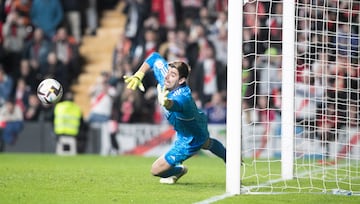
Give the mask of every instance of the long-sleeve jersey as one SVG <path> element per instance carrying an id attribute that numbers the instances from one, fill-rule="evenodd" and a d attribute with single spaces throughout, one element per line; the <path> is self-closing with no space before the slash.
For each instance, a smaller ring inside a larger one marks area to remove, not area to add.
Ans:
<path id="1" fill-rule="evenodd" d="M 177 133 L 178 140 L 175 142 L 175 146 L 187 149 L 191 153 L 195 153 L 204 143 L 209 137 L 209 133 L 207 127 L 207 118 L 205 114 L 198 109 L 192 97 L 191 91 L 190 87 L 184 84 L 171 91 L 168 95 L 168 99 L 174 101 L 172 106 L 168 111 L 166 108 L 162 108 L 166 117 L 169 122 L 174 128 Z M 155 52 L 148 57 L 145 61 L 150 67 L 154 73 L 156 79 L 161 86 L 165 85 L 164 84 L 165 77 L 168 71 L 168 63 L 159 53 Z"/>

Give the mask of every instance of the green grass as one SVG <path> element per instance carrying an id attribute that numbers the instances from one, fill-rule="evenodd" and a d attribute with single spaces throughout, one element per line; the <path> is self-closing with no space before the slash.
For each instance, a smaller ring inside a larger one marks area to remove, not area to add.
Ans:
<path id="1" fill-rule="evenodd" d="M 225 165 L 218 159 L 205 156 L 199 156 L 192 158 L 185 163 L 189 168 L 189 173 L 185 176 L 175 185 L 163 185 L 158 182 L 159 179 L 150 175 L 150 167 L 155 158 L 130 156 L 106 157 L 95 155 L 83 155 L 72 157 L 64 157 L 46 154 L 0 154 L 0 204 L 24 203 L 28 204 L 51 203 L 145 203 L 195 203 L 225 193 Z M 277 203 L 325 203 L 329 204 L 334 203 L 360 203 L 360 196 L 342 196 L 318 194 L 283 194 L 279 195 L 241 195 L 227 198 L 216 203 L 264 203 L 268 204 Z"/>

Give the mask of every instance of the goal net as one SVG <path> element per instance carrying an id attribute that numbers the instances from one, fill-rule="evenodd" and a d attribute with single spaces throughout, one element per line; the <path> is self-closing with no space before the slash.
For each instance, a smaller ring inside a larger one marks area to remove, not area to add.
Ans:
<path id="1" fill-rule="evenodd" d="M 353 0 L 334 1 L 330 0 L 262 1 L 249 0 L 244 2 L 243 13 L 243 60 L 242 146 L 241 154 L 245 161 L 241 168 L 241 189 L 246 193 L 284 193 L 293 192 L 320 193 L 343 192 L 354 195 L 360 194 L 360 122 L 359 118 L 360 92 L 359 40 L 360 6 L 359 1 Z M 283 41 L 288 35 L 293 36 L 293 41 L 283 45 Z M 284 9 L 287 3 L 294 4 L 294 10 Z M 290 178 L 283 178 L 286 170 L 290 170 Z M 292 27 L 283 29 L 284 24 L 289 22 Z M 283 151 L 284 147 L 291 147 L 291 152 Z M 290 132 L 283 132 L 290 123 Z M 284 142 L 284 138 L 291 138 L 288 143 Z M 289 49 L 294 50 L 294 54 L 288 53 Z M 290 156 L 289 160 L 283 161 L 286 156 Z M 294 83 L 287 85 L 284 81 Z M 293 117 L 286 118 L 290 113 Z"/>

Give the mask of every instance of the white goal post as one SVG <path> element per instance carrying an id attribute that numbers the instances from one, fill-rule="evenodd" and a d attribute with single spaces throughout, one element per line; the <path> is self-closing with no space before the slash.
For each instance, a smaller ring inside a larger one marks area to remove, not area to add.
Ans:
<path id="1" fill-rule="evenodd" d="M 226 178 L 226 192 L 233 194 L 240 194 L 240 176 L 241 154 L 241 130 L 241 106 L 242 102 L 241 97 L 241 91 L 240 93 L 242 81 L 241 80 L 241 72 L 242 56 L 241 58 L 242 48 L 242 12 L 243 2 L 236 0 L 229 0 L 228 25 L 229 23 L 228 32 L 228 52 L 227 95 L 227 106 L 229 111 L 227 111 L 227 123 L 226 125 L 227 139 L 226 143 L 227 149 Z"/>
<path id="2" fill-rule="evenodd" d="M 360 2 L 353 0 L 336 1 L 318 0 L 273 1 L 265 0 L 252 0 L 246 1 L 228 0 L 228 45 L 227 140 L 226 191 L 231 194 L 250 193 L 258 194 L 277 193 L 341 193 L 347 195 L 360 195 L 360 52 Z M 242 157 L 245 162 L 241 165 Z"/>

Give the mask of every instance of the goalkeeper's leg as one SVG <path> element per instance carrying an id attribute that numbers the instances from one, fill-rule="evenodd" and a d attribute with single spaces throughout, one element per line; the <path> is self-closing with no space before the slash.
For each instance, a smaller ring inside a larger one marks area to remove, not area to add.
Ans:
<path id="1" fill-rule="evenodd" d="M 171 164 L 166 160 L 164 156 L 162 156 L 156 160 L 153 164 L 151 170 L 152 175 L 156 176 L 161 177 L 160 182 L 161 183 L 169 184 L 173 184 L 177 182 L 177 180 L 187 173 L 187 168 L 183 165 L 179 165 Z"/>
<path id="2" fill-rule="evenodd" d="M 202 148 L 210 151 L 214 154 L 222 159 L 226 164 L 226 149 L 223 145 L 222 143 L 215 139 L 211 138 L 209 138 L 205 143 Z"/>
<path id="3" fill-rule="evenodd" d="M 181 174 L 184 170 L 186 168 L 182 165 L 178 165 L 176 166 L 172 166 L 168 169 L 164 171 L 154 175 L 155 176 L 157 176 L 162 178 L 166 178 L 171 176 L 175 176 Z"/>

